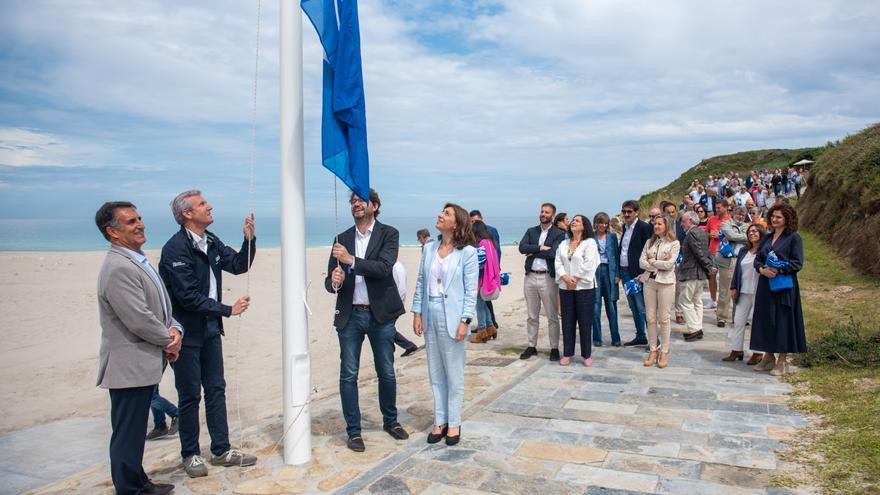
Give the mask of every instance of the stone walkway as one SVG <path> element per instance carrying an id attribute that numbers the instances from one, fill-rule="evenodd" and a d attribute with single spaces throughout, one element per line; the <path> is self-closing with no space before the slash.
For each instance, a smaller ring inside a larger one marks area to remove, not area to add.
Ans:
<path id="1" fill-rule="evenodd" d="M 604 347 L 593 350 L 594 365 L 589 369 L 575 362 L 566 368 L 548 361 L 546 347 L 538 357 L 523 361 L 504 349 L 523 345 L 525 315 L 522 309 L 498 316 L 502 326 L 499 340 L 483 345 L 469 345 L 461 444 L 452 447 L 424 443 L 432 421 L 432 402 L 424 352 L 397 361 L 399 419 L 412 434 L 410 440 L 398 443 L 382 431 L 374 378 L 362 372 L 361 401 L 366 452 L 359 454 L 347 450 L 338 395 L 312 398 L 313 462 L 303 466 L 285 466 L 274 445 L 281 434 L 280 416 L 249 428 L 244 446 L 262 457 L 255 468 L 210 468 L 210 477 L 190 480 L 179 466 L 177 439 L 149 444 L 145 465 L 152 478 L 174 482 L 177 494 L 278 494 L 287 493 L 466 494 L 489 493 L 512 494 L 555 493 L 588 494 L 785 494 L 791 492 L 770 488 L 771 475 L 799 469 L 779 459 L 783 441 L 808 422 L 785 404 L 790 387 L 768 374 L 754 372 L 742 362 L 724 363 L 719 360 L 729 349 L 725 330 L 714 326 L 714 311 L 706 311 L 705 339 L 691 344 L 680 339 L 684 328 L 674 328 L 670 365 L 665 369 L 643 367 L 644 349 Z M 105 463 L 32 492 L 36 494 L 63 493 L 112 493 L 108 478 L 109 468 Z M 621 336 L 628 340 L 635 332 L 625 301 L 620 301 Z M 546 330 L 542 329 L 540 341 L 546 345 Z"/>

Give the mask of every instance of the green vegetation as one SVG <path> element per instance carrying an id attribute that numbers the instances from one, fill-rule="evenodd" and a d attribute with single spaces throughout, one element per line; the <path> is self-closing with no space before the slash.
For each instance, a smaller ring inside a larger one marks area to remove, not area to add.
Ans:
<path id="1" fill-rule="evenodd" d="M 803 368 L 786 379 L 796 386 L 798 399 L 792 406 L 807 413 L 821 415 L 820 426 L 801 430 L 807 441 L 797 445 L 791 457 L 803 461 L 810 458 L 814 474 L 827 494 L 880 494 L 880 367 L 880 303 L 880 279 L 860 274 L 815 234 L 801 230 L 805 251 L 805 265 L 799 276 L 809 352 L 795 357 L 796 361 Z"/>
<path id="2" fill-rule="evenodd" d="M 807 180 L 807 188 L 798 207 L 801 224 L 828 241 L 857 268 L 866 273 L 880 276 L 880 200 L 880 124 L 876 124 L 850 137 L 832 147 L 817 160 Z"/>
<path id="3" fill-rule="evenodd" d="M 698 179 L 703 183 L 710 175 L 715 176 L 731 172 L 737 172 L 741 175 L 757 169 L 773 169 L 786 167 L 803 159 L 817 160 L 829 149 L 835 146 L 832 142 L 825 146 L 816 148 L 761 150 L 742 152 L 729 155 L 723 155 L 705 159 L 685 172 L 678 178 L 668 185 L 650 193 L 643 195 L 639 200 L 642 210 L 646 212 L 649 207 L 658 205 L 663 200 L 670 200 L 676 204 L 680 203 L 681 199 L 694 179 Z"/>

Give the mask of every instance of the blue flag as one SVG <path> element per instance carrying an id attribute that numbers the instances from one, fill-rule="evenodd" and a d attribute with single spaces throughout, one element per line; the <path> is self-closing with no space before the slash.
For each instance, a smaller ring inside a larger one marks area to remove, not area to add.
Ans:
<path id="1" fill-rule="evenodd" d="M 357 4 L 356 0 L 301 0 L 301 7 L 316 29 L 325 53 L 323 65 L 322 157 L 323 166 L 332 172 L 360 198 L 369 200 L 369 163 L 367 145 L 366 122 Z"/>

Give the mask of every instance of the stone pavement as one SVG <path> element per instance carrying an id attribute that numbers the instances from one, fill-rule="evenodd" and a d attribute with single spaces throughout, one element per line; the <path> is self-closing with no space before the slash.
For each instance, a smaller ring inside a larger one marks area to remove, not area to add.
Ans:
<path id="1" fill-rule="evenodd" d="M 683 328 L 674 328 L 670 365 L 665 369 L 643 367 L 644 349 L 604 347 L 593 349 L 594 365 L 589 369 L 574 361 L 568 368 L 548 361 L 546 349 L 537 357 L 524 362 L 506 348 L 521 346 L 524 340 L 524 307 L 498 316 L 502 326 L 499 340 L 483 345 L 469 344 L 461 444 L 451 447 L 424 443 L 432 421 L 432 402 L 424 352 L 397 361 L 399 421 L 411 432 L 410 440 L 398 443 L 381 430 L 374 375 L 361 372 L 361 404 L 366 452 L 358 454 L 346 449 L 344 427 L 337 394 L 312 398 L 313 462 L 302 466 L 284 466 L 275 444 L 282 434 L 280 416 L 252 425 L 244 434 L 244 447 L 262 456 L 253 468 L 210 468 L 210 476 L 190 481 L 179 466 L 178 441 L 150 442 L 145 466 L 153 479 L 175 482 L 177 494 L 280 494 L 284 493 L 471 494 L 483 493 L 526 494 L 547 492 L 581 494 L 783 494 L 789 491 L 771 488 L 771 475 L 799 469 L 779 459 L 783 441 L 809 422 L 785 404 L 790 387 L 768 374 L 754 372 L 742 362 L 724 363 L 719 360 L 729 350 L 725 330 L 714 326 L 714 311 L 706 311 L 705 339 L 689 344 L 680 339 Z M 105 463 L 31 493 L 112 493 Z M 621 336 L 628 340 L 635 332 L 625 301 L 620 302 Z M 546 344 L 546 330 L 542 329 L 541 340 Z"/>

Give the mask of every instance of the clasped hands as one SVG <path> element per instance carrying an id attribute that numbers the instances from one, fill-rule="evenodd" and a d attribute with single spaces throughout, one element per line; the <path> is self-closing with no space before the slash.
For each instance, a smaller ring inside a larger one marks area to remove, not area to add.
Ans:
<path id="1" fill-rule="evenodd" d="M 172 327 L 168 329 L 169 335 L 173 341 L 164 347 L 165 356 L 170 363 L 177 361 L 182 343 L 182 336 L 179 329 L 176 327 Z"/>
<path id="2" fill-rule="evenodd" d="M 560 278 L 566 285 L 567 290 L 575 290 L 578 281 L 576 278 L 566 275 L 562 275 Z"/>

